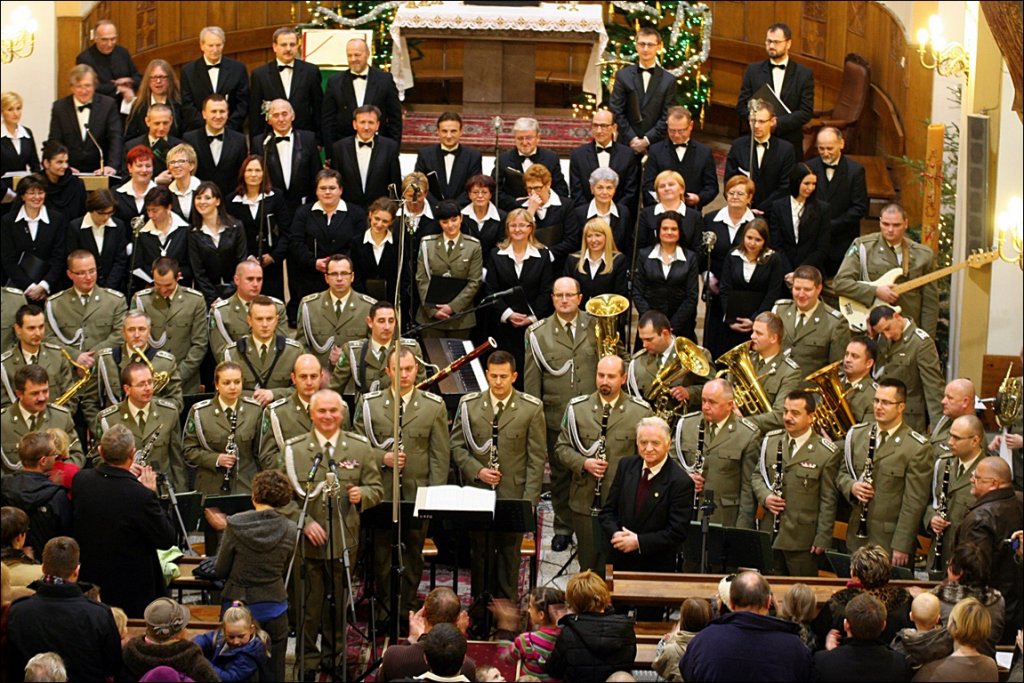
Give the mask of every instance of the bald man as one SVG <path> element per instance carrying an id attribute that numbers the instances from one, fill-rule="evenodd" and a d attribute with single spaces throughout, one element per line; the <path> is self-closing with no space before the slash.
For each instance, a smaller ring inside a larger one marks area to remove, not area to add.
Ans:
<path id="1" fill-rule="evenodd" d="M 929 438 L 937 458 L 950 454 L 950 449 L 948 444 L 951 426 L 955 419 L 962 416 L 975 414 L 975 388 L 971 379 L 959 378 L 951 381 L 946 385 L 941 402 L 943 414 L 934 425 Z"/>

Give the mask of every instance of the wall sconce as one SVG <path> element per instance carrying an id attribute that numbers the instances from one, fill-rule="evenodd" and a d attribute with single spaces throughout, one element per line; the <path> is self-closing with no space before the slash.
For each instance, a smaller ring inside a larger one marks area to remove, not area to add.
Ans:
<path id="1" fill-rule="evenodd" d="M 9 20 L 0 32 L 0 62 L 9 63 L 18 58 L 26 58 L 32 55 L 34 48 L 35 36 L 38 25 L 27 6 L 22 6 L 15 9 L 11 14 Z"/>
<path id="2" fill-rule="evenodd" d="M 997 229 L 998 251 L 999 257 L 1006 262 L 1017 265 L 1024 271 L 1024 233 L 1022 233 L 1022 219 L 1024 219 L 1024 204 L 1020 197 L 1012 197 L 1009 202 L 1006 211 L 999 215 L 996 225 Z"/>
<path id="3" fill-rule="evenodd" d="M 943 26 L 940 16 L 932 15 L 929 19 L 927 28 L 920 29 L 917 33 L 918 49 L 921 65 L 927 69 L 933 69 L 943 76 L 950 76 L 969 75 L 970 63 L 969 54 L 961 44 L 954 42 L 947 42 L 943 34 Z"/>

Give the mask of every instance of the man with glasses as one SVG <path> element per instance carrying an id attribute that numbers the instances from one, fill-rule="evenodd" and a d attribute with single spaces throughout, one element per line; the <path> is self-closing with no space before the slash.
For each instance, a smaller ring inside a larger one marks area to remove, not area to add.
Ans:
<path id="1" fill-rule="evenodd" d="M 751 133 L 733 140 L 726 161 L 724 178 L 729 179 L 740 173 L 755 182 L 755 194 L 749 206 L 758 214 L 766 214 L 774 202 L 789 195 L 789 178 L 796 161 L 795 148 L 787 141 L 772 134 L 776 119 L 776 110 L 770 101 L 757 99 L 753 101 L 750 121 L 752 125 Z"/>
<path id="2" fill-rule="evenodd" d="M 929 484 L 933 461 L 932 453 L 926 437 L 912 429 L 904 420 L 907 398 L 906 386 L 899 379 L 882 379 L 875 393 L 874 406 L 874 423 L 857 424 L 848 432 L 845 442 L 845 466 L 840 466 L 836 482 L 840 492 L 852 505 L 847 532 L 847 545 L 851 552 L 867 544 L 878 544 L 891 552 L 892 564 L 909 567 L 916 544 L 916 533 L 928 502 Z M 871 482 L 865 481 L 865 468 L 869 452 L 873 454 Z M 866 515 L 867 538 L 858 537 L 862 512 Z"/>
<path id="3" fill-rule="evenodd" d="M 214 358 L 221 358 L 226 347 L 237 339 L 249 333 L 250 329 L 248 321 L 249 307 L 252 300 L 262 294 L 263 278 L 263 269 L 259 262 L 254 259 L 246 259 L 237 264 L 233 280 L 236 287 L 235 293 L 227 299 L 215 302 L 210 310 L 209 323 L 209 336 L 210 348 Z M 279 320 L 286 320 L 285 304 L 278 298 L 267 296 L 275 305 Z"/>
<path id="4" fill-rule="evenodd" d="M 788 113 L 779 115 L 773 131 L 778 138 L 788 141 L 799 156 L 803 156 L 803 126 L 812 119 L 814 107 L 814 83 L 813 72 L 807 67 L 793 61 L 789 54 L 792 44 L 792 31 L 786 23 L 775 23 L 768 27 L 765 43 L 768 59 L 748 66 L 745 72 L 737 104 L 737 112 L 742 124 L 750 120 L 751 114 L 748 103 L 761 87 L 767 84 L 778 98 L 788 109 Z"/>
<path id="5" fill-rule="evenodd" d="M 137 146 L 148 147 L 153 153 L 153 177 L 158 176 L 168 170 L 165 161 L 167 154 L 171 149 L 182 143 L 181 139 L 170 134 L 174 125 L 174 113 L 170 105 L 161 103 L 153 103 L 147 108 L 144 120 L 148 132 L 126 141 L 124 148 L 125 154 Z M 120 159 L 122 176 L 129 176 L 127 159 Z"/>
<path id="6" fill-rule="evenodd" d="M 333 368 L 343 356 L 350 341 L 365 338 L 367 333 L 367 322 L 371 307 L 377 302 L 372 297 L 356 292 L 352 289 L 354 273 L 352 260 L 347 256 L 335 254 L 327 262 L 324 278 L 328 286 L 327 290 L 307 295 L 300 304 L 298 314 L 299 338 L 312 354 L 316 356 L 324 368 Z"/>
<path id="7" fill-rule="evenodd" d="M 687 191 L 684 197 L 684 204 L 699 211 L 718 196 L 719 188 L 716 163 L 710 147 L 692 139 L 693 125 L 692 114 L 685 107 L 671 106 L 667 114 L 667 138 L 651 145 L 648 151 L 648 161 L 644 167 L 642 187 L 644 207 L 658 203 L 654 185 L 655 179 L 663 170 L 675 170 L 683 177 Z"/>
<path id="8" fill-rule="evenodd" d="M 612 112 L 606 109 L 601 109 L 594 112 L 591 125 L 593 140 L 578 147 L 570 155 L 570 193 L 573 207 L 586 206 L 593 198 L 590 182 L 591 174 L 596 168 L 610 168 L 618 174 L 619 180 L 613 200 L 616 203 L 623 203 L 633 212 L 636 208 L 636 196 L 639 170 L 638 159 L 626 145 L 616 142 L 618 131 Z"/>
<path id="9" fill-rule="evenodd" d="M 676 102 L 676 77 L 658 64 L 657 57 L 662 47 L 662 36 L 656 28 L 640 27 L 636 35 L 637 64 L 624 67 L 617 72 L 613 86 L 609 105 L 618 127 L 619 142 L 629 146 L 637 156 L 643 156 L 651 145 L 665 138 L 667 110 Z"/>
<path id="10" fill-rule="evenodd" d="M 132 102 L 141 82 L 142 77 L 128 51 L 125 47 L 118 45 L 118 29 L 111 20 L 99 20 L 93 31 L 94 44 L 76 56 L 76 63 L 90 66 L 97 75 L 96 91 L 100 94 L 120 100 L 127 104 Z"/>

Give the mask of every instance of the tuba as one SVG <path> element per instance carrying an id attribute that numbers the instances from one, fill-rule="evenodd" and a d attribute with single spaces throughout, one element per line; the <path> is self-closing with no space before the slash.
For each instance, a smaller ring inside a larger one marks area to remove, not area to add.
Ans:
<path id="1" fill-rule="evenodd" d="M 615 294 L 601 294 L 590 299 L 585 306 L 586 312 L 595 318 L 597 323 L 595 330 L 599 358 L 618 354 L 620 341 L 618 332 L 617 321 L 619 316 L 629 310 L 630 302 L 626 297 Z"/>
<path id="2" fill-rule="evenodd" d="M 844 437 L 848 431 L 856 422 L 849 405 L 846 400 L 839 373 L 843 361 L 836 361 L 808 375 L 805 379 L 817 386 L 808 389 L 821 395 L 821 403 L 814 412 L 813 419 L 813 425 L 816 430 L 825 432 L 832 441 L 838 441 Z"/>
<path id="3" fill-rule="evenodd" d="M 129 352 L 138 356 L 144 364 L 148 367 L 152 374 L 153 378 L 153 388 L 154 394 L 157 394 L 165 388 L 169 382 L 170 378 L 170 374 L 165 371 L 156 371 L 152 363 L 143 351 L 136 347 L 128 345 Z"/>
<path id="4" fill-rule="evenodd" d="M 1012 362 L 1007 370 L 1006 374 L 999 387 L 993 406 L 997 423 L 1003 429 L 1010 428 L 1021 408 L 1022 400 L 1022 378 L 1011 376 L 1013 366 Z"/>
<path id="5" fill-rule="evenodd" d="M 78 370 L 82 372 L 82 377 L 76 381 L 62 394 L 53 402 L 59 406 L 65 406 L 89 381 L 92 375 L 92 370 L 79 363 L 62 347 L 61 352 L 71 365 Z"/>
<path id="6" fill-rule="evenodd" d="M 720 356 L 715 363 L 724 365 L 725 369 L 718 372 L 717 377 L 729 374 L 734 393 L 734 402 L 744 416 L 749 416 L 769 412 L 772 407 L 767 395 L 760 383 L 760 378 L 757 374 L 750 356 L 750 342 L 743 342 Z"/>
<path id="7" fill-rule="evenodd" d="M 712 373 L 712 367 L 708 357 L 709 352 L 685 337 L 676 337 L 674 341 L 674 353 L 659 369 L 644 397 L 651 405 L 656 415 L 665 419 L 675 418 L 676 407 L 670 393 L 672 384 L 689 372 L 708 379 Z"/>

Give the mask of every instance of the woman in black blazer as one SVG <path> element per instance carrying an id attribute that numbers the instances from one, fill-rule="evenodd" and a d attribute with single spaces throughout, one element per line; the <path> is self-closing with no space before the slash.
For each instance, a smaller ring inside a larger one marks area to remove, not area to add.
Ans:
<path id="1" fill-rule="evenodd" d="M 613 198 L 620 180 L 618 175 L 612 168 L 600 167 L 591 172 L 589 182 L 593 199 L 587 204 L 573 208 L 570 217 L 573 232 L 578 234 L 583 226 L 587 225 L 588 221 L 596 217 L 603 219 L 610 227 L 615 244 L 622 248 L 626 243 L 631 241 L 634 226 L 629 208 L 623 203 L 614 203 Z"/>
<path id="2" fill-rule="evenodd" d="M 259 155 L 250 155 L 244 160 L 239 171 L 238 186 L 226 203 L 228 213 L 241 225 L 246 237 L 247 255 L 255 257 L 263 266 L 263 280 L 262 293 L 284 300 L 283 262 L 287 256 L 292 216 L 282 195 L 272 190 L 269 174 L 265 173 L 263 158 Z M 261 221 L 263 225 L 262 235 L 259 228 Z"/>
<path id="3" fill-rule="evenodd" d="M 785 274 L 788 270 L 785 256 L 779 252 L 774 251 L 768 246 L 769 230 L 765 221 L 759 218 L 751 221 L 743 227 L 739 246 L 733 249 L 724 264 L 720 281 L 721 303 L 724 316 L 708 321 L 705 345 L 716 358 L 739 344 L 750 340 L 753 321 L 759 313 L 771 310 L 783 291 Z"/>
<path id="4" fill-rule="evenodd" d="M 124 292 L 127 280 L 129 232 L 124 222 L 114 216 L 116 200 L 112 192 L 106 188 L 89 193 L 86 202 L 86 215 L 70 222 L 67 233 L 67 254 L 81 248 L 94 254 L 97 267 L 97 285 Z M 101 244 L 97 244 L 97 229 L 100 234 Z"/>
<path id="5" fill-rule="evenodd" d="M 407 235 L 405 242 L 404 274 L 398 278 L 398 231 L 402 227 L 395 220 L 398 209 L 395 203 L 386 197 L 380 197 L 368 207 L 367 230 L 354 241 L 350 253 L 355 274 L 353 284 L 355 290 L 378 299 L 394 302 L 397 283 L 402 282 L 402 310 L 413 310 L 410 287 L 412 270 L 415 266 L 412 249 L 412 240 Z"/>
<path id="6" fill-rule="evenodd" d="M 660 172 L 655 179 L 655 189 L 659 202 L 642 210 L 638 227 L 637 246 L 639 252 L 657 243 L 659 219 L 661 212 L 672 211 L 678 213 L 681 221 L 679 243 L 683 248 L 699 252 L 702 235 L 702 220 L 699 210 L 685 206 L 686 187 L 684 178 L 676 171 L 670 169 Z"/>
<path id="7" fill-rule="evenodd" d="M 149 278 L 142 278 L 135 274 L 138 270 L 150 277 L 153 261 L 162 256 L 171 257 L 178 262 L 181 274 L 179 285 L 192 286 L 192 269 L 188 255 L 189 225 L 180 215 L 173 211 L 172 205 L 176 203 L 171 192 L 165 186 L 157 186 L 148 191 L 145 198 L 145 210 L 148 220 L 141 228 L 134 242 L 133 251 L 129 258 L 130 284 L 128 294 L 129 301 L 133 292 L 149 286 L 151 282 Z"/>
<path id="8" fill-rule="evenodd" d="M 84 182 L 71 171 L 68 161 L 68 149 L 57 140 L 48 140 L 42 146 L 42 162 L 43 176 L 47 182 L 47 207 L 60 213 L 68 220 L 82 217 L 85 213 L 86 193 Z"/>
<path id="9" fill-rule="evenodd" d="M 790 176 L 790 197 L 781 199 L 773 203 L 768 218 L 771 236 L 771 245 L 774 250 L 785 254 L 790 268 L 786 276 L 787 286 L 792 284 L 792 271 L 803 264 L 813 266 L 825 273 L 830 245 L 830 209 L 828 204 L 817 199 L 817 175 L 804 162 L 796 164 Z M 794 224 L 794 213 L 798 218 L 798 223 Z"/>
<path id="10" fill-rule="evenodd" d="M 554 272 L 562 272 L 566 260 L 579 243 L 579 232 L 571 222 L 570 213 L 571 207 L 567 198 L 559 196 L 552 188 L 552 177 L 550 172 L 543 164 L 533 164 L 522 176 L 528 195 L 522 206 L 534 219 L 536 236 L 534 239 L 549 249 L 554 267 Z"/>
<path id="11" fill-rule="evenodd" d="M 639 316 L 650 310 L 662 311 L 669 319 L 675 336 L 683 336 L 696 343 L 695 327 L 697 306 L 699 295 L 699 265 L 697 253 L 680 245 L 683 217 L 675 211 L 665 211 L 658 216 L 658 243 L 638 252 L 634 285 L 634 299 Z"/>
<path id="12" fill-rule="evenodd" d="M 66 245 L 66 221 L 60 213 L 46 207 L 46 182 L 41 176 L 33 174 L 22 179 L 17 187 L 18 206 L 3 217 L 0 223 L 0 272 L 3 283 L 23 290 L 29 303 L 41 303 L 49 293 L 57 293 L 65 267 Z"/>
<path id="13" fill-rule="evenodd" d="M 478 238 L 481 244 L 482 253 L 486 255 L 504 238 L 507 213 L 499 208 L 493 203 L 496 187 L 494 179 L 484 175 L 478 175 L 468 178 L 465 187 L 470 203 L 462 209 L 463 216 L 462 233 Z"/>
<path id="14" fill-rule="evenodd" d="M 628 280 L 627 273 L 629 265 L 625 255 L 620 252 L 612 235 L 612 230 L 605 218 L 595 217 L 588 220 L 583 229 L 582 245 L 580 251 L 572 254 L 566 263 L 564 274 L 578 281 L 582 297 L 580 307 L 584 307 L 590 298 L 603 294 L 617 294 L 628 297 L 627 284 Z"/>
<path id="15" fill-rule="evenodd" d="M 493 249 L 487 260 L 485 281 L 489 295 L 520 286 L 522 293 L 500 297 L 492 309 L 490 332 L 497 342 L 499 348 L 513 354 L 519 369 L 524 368 L 524 333 L 531 324 L 551 314 L 553 310 L 551 296 L 553 273 L 550 252 L 535 237 L 536 225 L 532 215 L 525 209 L 513 209 L 508 215 L 506 226 L 506 238 Z M 523 375 L 521 371 L 515 385 L 521 390 Z"/>
<path id="16" fill-rule="evenodd" d="M 2 121 L 0 128 L 0 175 L 12 172 L 22 172 L 35 173 L 41 170 L 36 144 L 32 131 L 21 125 L 23 98 L 15 92 L 4 92 L 0 98 L 0 114 Z M 0 215 L 6 214 L 11 208 L 15 195 L 10 178 L 1 178 L 0 183 L 0 192 L 3 196 L 2 211 Z"/>
<path id="17" fill-rule="evenodd" d="M 208 306 L 216 301 L 229 298 L 234 292 L 233 278 L 236 265 L 247 256 L 246 234 L 240 224 L 228 214 L 219 186 L 209 181 L 203 181 L 196 190 L 194 197 L 194 209 L 192 213 L 192 229 L 189 234 L 188 251 L 196 288 L 202 293 Z"/>
<path id="18" fill-rule="evenodd" d="M 154 158 L 152 151 L 149 147 L 139 145 L 127 151 L 126 156 L 126 165 L 129 176 L 128 181 L 115 189 L 115 197 L 117 201 L 116 216 L 130 228 L 137 223 L 141 226 L 147 219 L 145 208 L 145 200 L 146 194 L 157 185 L 153 180 Z"/>

